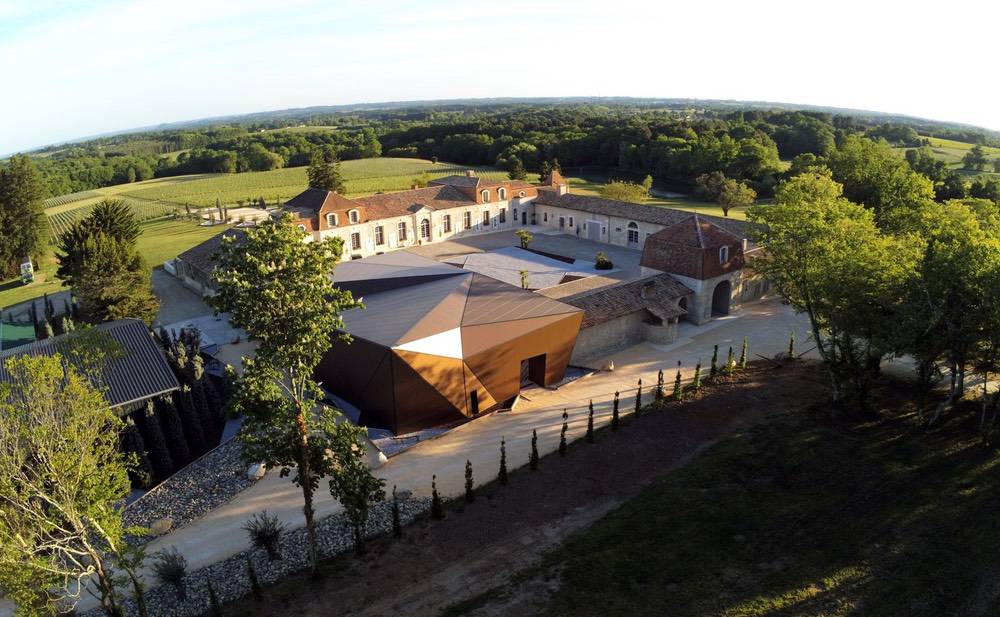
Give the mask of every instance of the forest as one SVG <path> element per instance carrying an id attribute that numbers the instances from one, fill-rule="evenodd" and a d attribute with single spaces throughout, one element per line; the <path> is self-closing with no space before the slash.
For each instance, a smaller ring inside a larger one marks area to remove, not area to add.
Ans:
<path id="1" fill-rule="evenodd" d="M 541 169 L 543 163 L 556 160 L 565 168 L 595 168 L 633 180 L 652 174 L 659 186 L 690 192 L 699 176 L 717 171 L 747 184 L 761 197 L 769 197 L 797 155 L 826 156 L 852 135 L 863 135 L 901 148 L 928 145 L 927 135 L 989 146 L 1000 141 L 992 132 L 916 123 L 888 122 L 887 117 L 842 115 L 814 110 L 679 108 L 648 103 L 469 105 L 436 105 L 283 116 L 219 124 L 117 135 L 66 146 L 54 146 L 32 153 L 49 197 L 152 178 L 202 173 L 238 173 L 307 165 L 314 156 L 330 151 L 342 160 L 387 156 L 432 159 L 473 166 L 494 165 L 507 170 L 520 166 L 532 172 Z M 927 157 L 913 156 L 910 165 L 931 178 L 942 199 L 964 197 L 970 188 L 955 170 L 934 165 Z M 980 172 L 993 162 L 988 157 L 978 162 Z"/>

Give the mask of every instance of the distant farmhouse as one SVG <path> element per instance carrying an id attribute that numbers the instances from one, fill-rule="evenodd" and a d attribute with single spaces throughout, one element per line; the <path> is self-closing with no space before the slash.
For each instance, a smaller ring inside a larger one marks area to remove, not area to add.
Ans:
<path id="1" fill-rule="evenodd" d="M 352 350 L 335 344 L 316 375 L 361 409 L 363 419 L 398 433 L 466 418 L 510 404 L 524 385 L 557 385 L 569 365 L 587 366 L 597 358 L 637 342 L 669 343 L 676 340 L 679 320 L 702 324 L 768 292 L 767 282 L 754 275 L 751 262 L 758 250 L 747 240 L 744 222 L 665 208 L 570 194 L 567 181 L 555 171 L 539 185 L 518 181 L 489 181 L 470 172 L 432 180 L 427 187 L 351 199 L 335 193 L 310 188 L 287 202 L 283 209 L 312 242 L 338 236 L 344 243 L 344 264 L 337 269 L 333 282 L 364 298 L 366 309 L 345 313 L 345 329 L 357 338 Z M 221 242 L 221 235 L 178 256 L 171 267 L 186 285 L 204 294 L 212 294 L 213 255 Z M 525 228 L 533 234 L 529 247 L 522 247 L 514 232 Z M 596 253 L 604 253 L 610 263 L 598 270 Z M 234 229 L 225 233 L 238 238 L 244 232 Z"/>

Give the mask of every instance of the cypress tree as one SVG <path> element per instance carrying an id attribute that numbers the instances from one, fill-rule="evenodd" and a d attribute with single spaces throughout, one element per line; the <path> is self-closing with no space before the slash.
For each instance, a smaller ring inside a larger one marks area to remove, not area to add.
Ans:
<path id="1" fill-rule="evenodd" d="M 157 401 L 157 415 L 160 420 L 175 470 L 179 469 L 188 463 L 191 459 L 191 452 L 185 435 L 181 418 L 171 396 L 166 394 Z"/>
<path id="2" fill-rule="evenodd" d="M 137 427 L 131 418 L 127 417 L 121 438 L 122 450 L 129 454 L 134 454 L 137 459 L 137 465 L 130 473 L 133 485 L 143 488 L 148 488 L 153 484 L 154 470 L 147 453 L 144 441 Z"/>
<path id="3" fill-rule="evenodd" d="M 639 417 L 641 414 L 642 383 L 641 378 L 639 378 L 637 386 L 637 392 L 635 402 L 635 406 L 634 413 L 635 417 Z"/>
<path id="4" fill-rule="evenodd" d="M 743 343 L 738 365 L 741 370 L 745 370 L 747 366 L 748 346 L 748 338 L 744 336 Z"/>
<path id="5" fill-rule="evenodd" d="M 436 474 L 432 478 L 432 493 L 431 516 L 433 519 L 440 520 L 445 518 L 445 515 L 443 507 L 443 503 L 436 487 Z"/>
<path id="6" fill-rule="evenodd" d="M 180 403 L 180 415 L 182 422 L 185 437 L 189 447 L 193 453 L 201 453 L 205 448 L 205 436 L 201 424 L 200 418 L 189 386 L 185 385 L 181 388 Z"/>
<path id="7" fill-rule="evenodd" d="M 560 435 L 559 450 L 560 457 L 565 457 L 567 452 L 567 437 L 566 439 L 568 428 L 568 414 L 565 408 L 562 416 L 563 418 L 563 422 Z"/>
<path id="8" fill-rule="evenodd" d="M 539 464 L 539 456 L 537 448 L 537 431 L 533 429 L 531 441 L 531 449 L 529 459 L 529 466 L 531 470 L 538 470 Z"/>
<path id="9" fill-rule="evenodd" d="M 167 477 L 173 472 L 174 466 L 160 423 L 154 410 L 152 402 L 147 402 L 146 409 L 138 414 L 140 431 L 143 435 L 144 441 L 148 449 L 150 460 L 158 478 L 163 479 Z"/>
<path id="10" fill-rule="evenodd" d="M 501 485 L 508 485 L 508 473 L 506 461 L 506 451 L 504 438 L 502 436 L 500 448 L 500 464 L 498 476 L 498 480 Z"/>
<path id="11" fill-rule="evenodd" d="M 659 402 L 663 400 L 664 394 L 664 374 L 662 370 L 658 370 L 657 385 L 654 394 L 654 402 Z"/>
<path id="12" fill-rule="evenodd" d="M 592 398 L 589 403 L 588 416 L 586 435 L 586 441 L 589 443 L 594 443 L 594 410 Z"/>
<path id="13" fill-rule="evenodd" d="M 43 330 L 45 338 L 51 338 L 55 336 L 53 328 L 49 320 L 45 319 L 43 322 Z"/>
<path id="14" fill-rule="evenodd" d="M 393 536 L 397 538 L 402 537 L 402 531 L 400 511 L 397 493 L 396 492 L 396 487 L 394 484 L 392 492 L 392 528 Z"/>
<path id="15" fill-rule="evenodd" d="M 613 404 L 613 411 L 612 418 L 610 424 L 612 431 L 617 431 L 619 427 L 620 422 L 619 413 L 619 392 L 616 391 L 614 395 Z"/>
<path id="16" fill-rule="evenodd" d="M 700 391 L 701 387 L 701 364 L 699 360 L 696 367 L 692 383 L 693 390 L 696 392 Z"/>
<path id="17" fill-rule="evenodd" d="M 471 503 L 475 501 L 474 482 L 472 466 L 471 461 L 467 459 L 465 467 L 465 502 Z"/>
<path id="18" fill-rule="evenodd" d="M 223 613 L 221 605 L 210 579 L 207 582 L 207 588 L 210 610 L 210 614 L 214 617 L 222 617 Z"/>
<path id="19" fill-rule="evenodd" d="M 794 358 L 794 354 L 795 338 L 794 330 L 790 331 L 790 336 L 788 348 L 788 358 L 790 359 Z"/>
<path id="20" fill-rule="evenodd" d="M 263 596 L 262 589 L 249 551 L 246 555 L 247 569 L 247 574 L 250 584 L 250 589 L 255 600 L 261 600 Z"/>
<path id="21" fill-rule="evenodd" d="M 225 427 L 226 420 L 225 413 L 225 405 L 220 394 L 213 381 L 208 375 L 204 375 L 200 384 L 201 390 L 203 391 L 207 403 L 212 424 L 216 433 L 221 435 Z"/>
<path id="22" fill-rule="evenodd" d="M 730 346 L 728 352 L 725 371 L 727 375 L 732 375 L 734 372 L 736 367 L 735 360 L 734 352 L 732 346 Z"/>
<path id="23" fill-rule="evenodd" d="M 711 359 L 710 372 L 709 378 L 714 378 L 718 375 L 718 368 L 717 364 L 718 360 L 718 345 L 715 344 L 712 357 Z"/>
<path id="24" fill-rule="evenodd" d="M 683 394 L 682 385 L 682 379 L 680 366 L 682 362 L 678 361 L 678 368 L 675 377 L 674 385 L 672 395 L 673 400 L 681 400 Z"/>

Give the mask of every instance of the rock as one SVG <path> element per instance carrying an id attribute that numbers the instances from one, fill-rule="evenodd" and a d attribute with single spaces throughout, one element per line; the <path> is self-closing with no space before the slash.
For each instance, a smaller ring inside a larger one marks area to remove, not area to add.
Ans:
<path id="1" fill-rule="evenodd" d="M 266 466 L 262 463 L 257 463 L 250 466 L 247 471 L 247 477 L 251 480 L 259 480 L 263 478 L 266 473 Z"/>
<path id="2" fill-rule="evenodd" d="M 162 536 L 169 532 L 173 527 L 173 519 L 169 517 L 165 517 L 160 519 L 159 519 L 152 523 L 149 528 L 149 534 L 152 536 Z"/>

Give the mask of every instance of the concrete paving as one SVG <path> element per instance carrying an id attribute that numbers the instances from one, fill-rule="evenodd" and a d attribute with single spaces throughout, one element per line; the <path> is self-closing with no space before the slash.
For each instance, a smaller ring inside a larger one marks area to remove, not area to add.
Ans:
<path id="1" fill-rule="evenodd" d="M 213 311 L 203 300 L 201 296 L 183 285 L 179 280 L 161 268 L 155 268 L 152 273 L 152 287 L 154 293 L 160 301 L 160 308 L 153 326 L 173 324 L 199 317 L 212 315 Z"/>
<path id="2" fill-rule="evenodd" d="M 466 460 L 471 460 L 477 484 L 494 480 L 498 471 L 500 438 L 506 438 L 509 469 L 527 464 L 532 430 L 538 430 L 538 446 L 542 455 L 557 450 L 564 408 L 569 415 L 569 440 L 579 439 L 585 433 L 588 401 L 594 400 L 596 426 L 609 422 L 614 391 L 621 390 L 621 412 L 632 413 L 637 378 L 642 378 L 646 397 L 651 396 L 649 387 L 655 385 L 657 370 L 664 370 L 668 390 L 680 360 L 683 376 L 688 379 L 700 359 L 706 376 L 713 346 L 718 343 L 722 362 L 730 344 L 738 354 L 744 336 L 748 337 L 751 353 L 771 357 L 787 349 L 789 333 L 794 330 L 801 351 L 809 347 L 806 319 L 773 299 L 744 306 L 740 313 L 700 327 L 682 323 L 677 341 L 669 345 L 640 344 L 611 354 L 601 362 L 613 361 L 616 368 L 577 379 L 557 389 L 536 388 L 528 391 L 515 411 L 489 415 L 461 426 L 437 438 L 426 441 L 392 458 L 374 473 L 386 481 L 387 492 L 394 486 L 412 491 L 419 496 L 430 495 L 431 478 L 436 474 L 439 491 L 445 496 L 458 496 L 464 491 L 464 468 Z M 174 546 L 186 557 L 191 571 L 215 562 L 250 547 L 242 526 L 249 517 L 265 509 L 281 518 L 291 528 L 304 525 L 301 490 L 273 471 L 229 502 L 187 526 L 149 543 L 149 553 Z M 339 513 L 341 509 L 323 482 L 314 502 L 317 518 Z"/>

